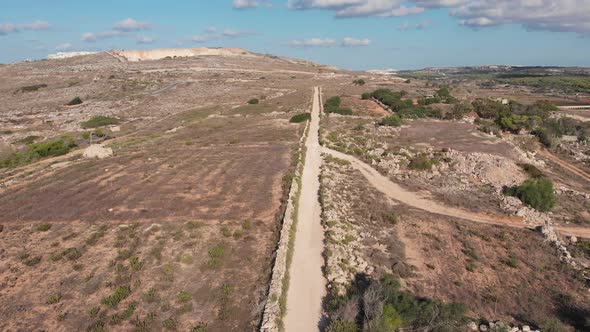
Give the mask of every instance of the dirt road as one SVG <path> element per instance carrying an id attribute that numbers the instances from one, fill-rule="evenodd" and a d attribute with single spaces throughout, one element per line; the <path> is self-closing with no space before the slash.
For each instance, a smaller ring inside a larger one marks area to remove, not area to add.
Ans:
<path id="1" fill-rule="evenodd" d="M 390 198 L 410 206 L 416 208 L 433 213 L 453 217 L 484 224 L 497 225 L 519 228 L 528 228 L 522 218 L 492 215 L 467 211 L 459 208 L 441 205 L 428 199 L 421 197 L 416 193 L 406 190 L 386 177 L 370 166 L 354 157 L 340 152 L 323 147 L 321 151 L 341 159 L 349 161 L 353 167 L 360 171 L 374 187 Z M 590 228 L 582 228 L 555 226 L 555 230 L 565 235 L 574 235 L 579 237 L 590 238 Z"/>
<path id="2" fill-rule="evenodd" d="M 300 198 L 298 204 L 297 228 L 296 233 L 293 258 L 290 268 L 290 284 L 287 296 L 287 313 L 284 320 L 286 332 L 297 332 L 318 331 L 322 308 L 322 300 L 325 294 L 326 282 L 322 273 L 323 259 L 322 255 L 323 249 L 324 231 L 321 222 L 321 210 L 319 200 L 319 180 L 321 161 L 321 154 L 319 142 L 319 113 L 320 107 L 319 88 L 315 88 L 311 115 L 310 131 L 305 144 L 307 149 L 305 164 L 302 175 L 302 185 Z"/>
<path id="3" fill-rule="evenodd" d="M 568 171 L 573 174 L 574 174 L 587 181 L 590 182 L 590 175 L 583 170 L 561 159 L 545 149 L 539 150 L 539 155 L 548 159 L 556 164 L 562 168 Z"/>

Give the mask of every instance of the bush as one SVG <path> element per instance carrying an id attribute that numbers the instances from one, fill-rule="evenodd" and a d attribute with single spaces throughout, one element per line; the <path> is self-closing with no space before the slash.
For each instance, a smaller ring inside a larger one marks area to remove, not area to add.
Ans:
<path id="1" fill-rule="evenodd" d="M 326 110 L 332 108 L 339 108 L 341 104 L 341 99 L 337 95 L 326 100 L 325 104 L 324 102 L 324 107 Z"/>
<path id="2" fill-rule="evenodd" d="M 328 332 L 358 332 L 359 330 L 356 324 L 352 322 L 338 321 L 332 321 L 325 331 Z"/>
<path id="3" fill-rule="evenodd" d="M 248 104 L 252 105 L 259 104 L 259 99 L 255 98 L 253 98 L 249 100 L 248 103 Z"/>
<path id="4" fill-rule="evenodd" d="M 324 107 L 324 111 L 327 113 L 334 113 L 344 115 L 352 115 L 353 113 L 351 109 L 349 108 L 342 108 L 340 107 L 341 103 L 341 101 L 340 97 L 336 96 L 330 98 L 325 102 Z"/>
<path id="5" fill-rule="evenodd" d="M 408 166 L 411 170 L 419 170 L 417 171 L 431 170 L 433 166 L 439 164 L 439 161 L 435 159 L 431 159 L 428 157 L 423 155 L 415 158 L 411 160 Z"/>
<path id="6" fill-rule="evenodd" d="M 353 113 L 352 109 L 348 108 L 340 108 L 333 110 L 328 113 L 334 113 L 342 115 L 353 115 Z"/>
<path id="7" fill-rule="evenodd" d="M 209 261 L 208 262 L 208 266 L 212 268 L 217 268 L 220 266 L 225 255 L 226 250 L 225 245 L 223 243 L 215 245 L 208 250 Z"/>
<path id="8" fill-rule="evenodd" d="M 38 232 L 45 232 L 49 230 L 52 226 L 51 224 L 46 223 L 42 223 L 37 225 L 36 225 L 34 229 Z"/>
<path id="9" fill-rule="evenodd" d="M 535 178 L 539 178 L 544 176 L 543 172 L 533 165 L 529 164 L 519 164 L 519 165 L 530 177 Z"/>
<path id="10" fill-rule="evenodd" d="M 526 180 L 522 185 L 510 188 L 504 190 L 505 194 L 517 197 L 525 204 L 539 211 L 546 212 L 551 211 L 554 206 L 555 206 L 556 200 L 552 181 L 544 176 L 539 178 L 534 178 Z"/>
<path id="11" fill-rule="evenodd" d="M 366 275 L 358 274 L 344 296 L 333 297 L 340 299 L 328 305 L 333 320 L 326 331 L 348 332 L 353 331 L 396 331 L 402 328 L 408 331 L 430 331 L 434 332 L 459 331 L 463 330 L 467 321 L 467 307 L 457 303 L 446 303 L 425 298 L 419 298 L 401 290 L 399 281 L 390 275 L 385 275 L 378 281 L 369 279 Z"/>
<path id="12" fill-rule="evenodd" d="M 402 119 L 397 115 L 391 115 L 393 116 L 389 116 L 382 119 L 379 123 L 380 126 L 389 126 L 398 127 L 402 125 Z"/>
<path id="13" fill-rule="evenodd" d="M 309 113 L 302 113 L 294 116 L 290 119 L 290 123 L 299 123 L 311 120 L 311 114 Z"/>
<path id="14" fill-rule="evenodd" d="M 99 115 L 94 117 L 87 121 L 81 124 L 82 128 L 86 129 L 91 128 L 96 128 L 111 125 L 115 125 L 120 123 L 120 120 L 112 117 Z"/>
<path id="15" fill-rule="evenodd" d="M 42 88 L 46 88 L 47 86 L 47 84 L 34 84 L 36 85 L 24 86 L 15 91 L 16 93 L 21 92 L 31 92 L 36 91 Z"/>
<path id="16" fill-rule="evenodd" d="M 358 80 L 354 80 L 353 83 L 355 85 L 362 86 L 366 84 L 366 82 L 362 79 L 356 79 Z"/>
<path id="17" fill-rule="evenodd" d="M 182 291 L 177 294 L 177 300 L 180 302 L 187 302 L 191 300 L 192 298 L 192 294 L 188 292 L 184 291 Z"/>
<path id="18" fill-rule="evenodd" d="M 80 97 L 75 97 L 75 98 L 71 100 L 71 101 L 67 103 L 68 106 L 72 106 L 82 104 L 83 102 Z"/>
<path id="19" fill-rule="evenodd" d="M 117 306 L 117 305 L 131 294 L 131 288 L 128 286 L 121 286 L 117 288 L 113 294 L 102 299 L 101 303 L 105 306 L 108 307 L 113 307 Z"/>
<path id="20" fill-rule="evenodd" d="M 542 331 L 547 332 L 565 332 L 569 331 L 569 330 L 566 325 L 561 322 L 560 320 L 553 318 L 554 319 L 549 319 L 543 323 L 541 327 Z"/>
<path id="21" fill-rule="evenodd" d="M 534 129 L 531 133 L 536 136 L 539 140 L 539 142 L 548 148 L 554 148 L 559 144 L 559 140 L 558 138 L 554 136 L 549 134 L 547 130 L 543 128 Z"/>
<path id="22" fill-rule="evenodd" d="M 372 97 L 371 93 L 364 93 L 361 95 L 361 99 L 363 100 L 367 100 L 371 98 Z"/>

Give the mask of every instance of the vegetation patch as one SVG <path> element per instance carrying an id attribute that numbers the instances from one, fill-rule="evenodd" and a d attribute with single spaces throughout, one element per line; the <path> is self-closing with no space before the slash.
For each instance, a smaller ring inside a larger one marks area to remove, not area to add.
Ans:
<path id="1" fill-rule="evenodd" d="M 37 91 L 42 88 L 46 88 L 47 86 L 47 84 L 33 84 L 35 85 L 25 86 L 24 86 L 16 90 L 15 93 L 21 92 L 23 93 L 28 92 L 32 92 Z"/>
<path id="2" fill-rule="evenodd" d="M 44 158 L 60 156 L 68 153 L 72 149 L 76 147 L 76 143 L 69 136 L 65 136 L 59 139 L 44 142 L 28 144 L 25 150 L 12 153 L 0 160 L 0 168 L 12 168 L 28 164 Z"/>
<path id="3" fill-rule="evenodd" d="M 113 294 L 102 299 L 101 303 L 106 307 L 113 307 L 117 306 L 120 302 L 127 298 L 131 293 L 131 288 L 128 286 L 121 286 L 116 288 L 115 292 Z"/>
<path id="4" fill-rule="evenodd" d="M 69 102 L 66 104 L 69 106 L 79 105 L 83 103 L 83 102 L 80 97 L 76 97 Z"/>
<path id="5" fill-rule="evenodd" d="M 305 113 L 298 114 L 294 116 L 290 119 L 291 124 L 292 123 L 299 123 L 311 120 L 311 114 L 307 112 Z"/>
<path id="6" fill-rule="evenodd" d="M 425 155 L 421 155 L 411 160 L 408 166 L 409 169 L 414 170 L 420 171 L 431 170 L 433 166 L 437 165 L 440 163 L 437 159 L 433 159 L 426 156 Z"/>
<path id="7" fill-rule="evenodd" d="M 377 281 L 370 279 L 364 275 L 358 275 L 344 295 L 340 295 L 337 288 L 333 287 L 328 295 L 327 304 L 331 321 L 326 331 L 334 332 L 363 331 L 462 331 L 468 320 L 466 306 L 458 303 L 446 303 L 426 298 L 419 298 L 401 290 L 399 281 L 390 275 L 386 275 Z"/>
<path id="8" fill-rule="evenodd" d="M 522 185 L 505 188 L 504 191 L 506 195 L 518 197 L 523 203 L 539 211 L 546 212 L 551 211 L 555 205 L 556 201 L 556 196 L 554 191 L 553 182 L 549 179 L 545 177 L 527 179 Z"/>
<path id="9" fill-rule="evenodd" d="M 378 124 L 381 126 L 387 126 L 398 127 L 402 125 L 403 123 L 402 119 L 397 115 L 391 115 L 393 116 L 388 116 L 383 118 Z"/>
<path id="10" fill-rule="evenodd" d="M 224 244 L 220 243 L 210 248 L 208 251 L 209 260 L 207 264 L 211 268 L 219 268 L 221 265 L 225 256 L 226 252 L 226 248 Z"/>
<path id="11" fill-rule="evenodd" d="M 106 126 L 119 124 L 120 120 L 116 118 L 112 117 L 99 115 L 100 116 L 95 116 L 89 120 L 81 124 L 81 127 L 85 129 L 92 128 L 96 128 Z M 96 131 L 95 134 L 96 136 Z"/>
<path id="12" fill-rule="evenodd" d="M 324 104 L 324 111 L 327 113 L 334 113 L 342 115 L 352 115 L 353 113 L 351 109 L 349 108 L 342 108 L 341 105 L 341 98 L 337 96 L 335 96 L 326 100 Z"/>

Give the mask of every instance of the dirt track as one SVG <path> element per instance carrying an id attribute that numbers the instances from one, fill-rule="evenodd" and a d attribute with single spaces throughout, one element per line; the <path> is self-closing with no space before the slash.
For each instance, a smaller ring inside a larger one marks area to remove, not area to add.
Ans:
<path id="1" fill-rule="evenodd" d="M 562 168 L 576 175 L 589 182 L 590 182 L 590 175 L 584 171 L 575 166 L 570 164 L 554 155 L 550 152 L 544 149 L 539 150 L 539 155 L 546 158 L 560 166 Z"/>
<path id="2" fill-rule="evenodd" d="M 509 217 L 492 215 L 472 212 L 453 207 L 444 206 L 422 197 L 415 193 L 406 190 L 386 177 L 370 166 L 354 157 L 328 148 L 323 147 L 322 152 L 350 162 L 352 166 L 361 172 L 374 187 L 392 199 L 413 207 L 436 214 L 449 216 L 479 223 L 512 227 L 517 228 L 527 228 L 527 226 L 521 218 L 517 217 Z M 557 226 L 555 230 L 566 235 L 574 235 L 579 237 L 590 238 L 590 229 L 571 227 L 563 227 Z"/>
<path id="3" fill-rule="evenodd" d="M 319 142 L 319 89 L 315 88 L 310 127 L 310 131 L 305 144 L 307 149 L 304 170 L 303 168 L 301 193 L 298 205 L 298 212 L 293 259 L 290 269 L 290 285 L 287 297 L 287 314 L 284 321 L 286 332 L 313 331 L 318 331 L 322 307 L 322 300 L 325 294 L 326 282 L 322 272 L 323 260 L 322 254 L 323 248 L 324 231 L 321 222 L 321 209 L 318 196 L 319 190 L 319 180 L 321 161 L 321 154 Z"/>

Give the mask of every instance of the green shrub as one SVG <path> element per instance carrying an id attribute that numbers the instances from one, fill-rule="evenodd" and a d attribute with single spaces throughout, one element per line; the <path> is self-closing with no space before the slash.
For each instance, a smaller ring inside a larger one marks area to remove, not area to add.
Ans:
<path id="1" fill-rule="evenodd" d="M 343 115 L 353 115 L 353 113 L 352 109 L 348 108 L 339 108 L 331 111 L 328 113 L 333 113 Z"/>
<path id="2" fill-rule="evenodd" d="M 535 135 L 539 140 L 539 142 L 548 148 L 554 148 L 559 144 L 559 140 L 556 136 L 549 133 L 546 129 L 542 128 L 538 128 L 534 130 L 533 129 L 532 134 Z"/>
<path id="3" fill-rule="evenodd" d="M 523 203 L 539 211 L 546 212 L 551 211 L 555 205 L 556 199 L 552 181 L 544 176 L 539 178 L 534 178 L 526 180 L 522 185 L 504 189 L 505 194 L 518 197 Z"/>
<path id="4" fill-rule="evenodd" d="M 364 93 L 361 95 L 361 99 L 363 100 L 367 100 L 371 98 L 372 97 L 371 93 Z"/>
<path id="5" fill-rule="evenodd" d="M 170 318 L 163 321 L 162 320 L 162 325 L 166 330 L 170 330 L 174 331 L 177 330 L 178 326 L 178 322 L 173 318 Z"/>
<path id="6" fill-rule="evenodd" d="M 533 165 L 529 164 L 519 164 L 519 165 L 530 177 L 535 178 L 539 178 L 544 176 L 543 172 Z"/>
<path id="7" fill-rule="evenodd" d="M 35 231 L 40 232 L 45 232 L 51 229 L 52 225 L 48 223 L 43 223 L 36 225 L 34 228 Z"/>
<path id="8" fill-rule="evenodd" d="M 207 324 L 203 323 L 198 323 L 198 324 L 191 328 L 190 332 L 207 332 Z"/>
<path id="9" fill-rule="evenodd" d="M 560 320 L 553 318 L 545 321 L 541 326 L 541 330 L 544 332 L 565 332 L 569 331 L 569 330 L 565 324 L 563 324 Z"/>
<path id="10" fill-rule="evenodd" d="M 431 170 L 434 165 L 438 165 L 439 161 L 435 159 L 432 159 L 426 156 L 422 155 L 411 160 L 408 166 L 411 170 L 419 170 L 417 171 Z"/>
<path id="11" fill-rule="evenodd" d="M 362 79 L 356 79 L 358 80 L 354 80 L 353 83 L 355 85 L 362 86 L 366 84 L 366 82 Z"/>
<path id="12" fill-rule="evenodd" d="M 388 116 L 382 119 L 379 123 L 380 126 L 389 126 L 398 127 L 402 125 L 402 119 L 397 115 L 391 115 L 393 116 Z"/>
<path id="13" fill-rule="evenodd" d="M 299 123 L 311 120 L 311 114 L 306 112 L 307 113 L 296 114 L 298 115 L 293 116 L 290 120 L 291 123 Z"/>
<path id="14" fill-rule="evenodd" d="M 208 262 L 208 266 L 212 268 L 217 268 L 220 266 L 225 255 L 226 249 L 224 244 L 220 243 L 212 247 L 208 250 L 209 261 Z"/>
<path id="15" fill-rule="evenodd" d="M 341 108 L 341 101 L 340 97 L 336 96 L 329 98 L 324 104 L 324 111 L 327 113 L 334 113 L 344 115 L 352 115 L 353 113 L 351 109 L 349 108 Z"/>
<path id="16" fill-rule="evenodd" d="M 75 142 L 68 136 L 65 136 L 60 139 L 44 142 L 28 144 L 26 149 L 22 151 L 12 153 L 9 155 L 0 159 L 0 168 L 12 168 L 24 165 L 38 160 L 43 158 L 59 156 L 67 154 L 70 150 L 76 146 Z"/>
<path id="17" fill-rule="evenodd" d="M 18 143 L 28 145 L 34 143 L 40 138 L 39 136 L 31 135 L 30 135 L 16 142 Z"/>
<path id="18" fill-rule="evenodd" d="M 116 288 L 115 292 L 113 294 L 102 299 L 101 302 L 105 307 L 113 307 L 117 306 L 117 305 L 131 294 L 131 288 L 128 286 L 121 286 Z"/>
<path id="19" fill-rule="evenodd" d="M 255 98 L 253 98 L 249 100 L 248 103 L 248 104 L 252 105 L 259 104 L 259 99 Z"/>
<path id="20" fill-rule="evenodd" d="M 182 291 L 177 294 L 177 300 L 182 303 L 190 301 L 192 298 L 192 294 L 188 292 L 184 291 Z"/>
<path id="21" fill-rule="evenodd" d="M 352 322 L 347 322 L 338 320 L 330 323 L 330 325 L 326 328 L 325 332 L 358 332 L 359 330 L 356 324 Z"/>
<path id="22" fill-rule="evenodd" d="M 95 116 L 89 120 L 81 124 L 81 127 L 85 129 L 92 128 L 96 128 L 111 125 L 115 125 L 120 123 L 120 120 L 112 117 L 99 115 L 100 116 Z"/>
<path id="23" fill-rule="evenodd" d="M 401 328 L 403 323 L 402 318 L 397 311 L 394 306 L 390 304 L 386 304 L 383 308 L 382 319 L 381 325 L 382 325 L 384 331 L 397 331 Z"/>
<path id="24" fill-rule="evenodd" d="M 58 293 L 51 296 L 47 299 L 46 303 L 51 305 L 52 304 L 56 304 L 60 302 L 62 298 L 62 294 L 60 293 Z"/>
<path id="25" fill-rule="evenodd" d="M 20 88 L 15 91 L 16 93 L 21 92 L 31 92 L 36 91 L 42 88 L 46 88 L 47 86 L 47 84 L 34 84 L 36 85 L 24 86 Z"/>
<path id="26" fill-rule="evenodd" d="M 72 106 L 82 104 L 83 102 L 80 97 L 75 97 L 75 98 L 71 100 L 71 101 L 67 103 L 68 106 Z"/>
<path id="27" fill-rule="evenodd" d="M 324 107 L 326 110 L 326 111 L 331 108 L 339 108 L 341 104 L 341 100 L 340 97 L 336 96 L 334 96 L 326 100 L 325 104 L 324 102 Z"/>

